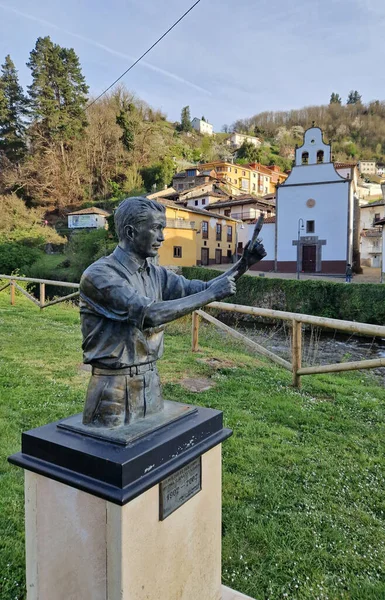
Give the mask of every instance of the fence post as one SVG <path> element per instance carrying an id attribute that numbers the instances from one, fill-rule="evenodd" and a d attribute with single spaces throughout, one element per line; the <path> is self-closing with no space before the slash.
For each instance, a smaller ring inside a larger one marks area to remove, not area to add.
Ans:
<path id="1" fill-rule="evenodd" d="M 299 388 L 301 387 L 301 382 L 300 377 L 297 372 L 302 366 L 302 322 L 297 320 L 293 319 L 292 324 L 292 356 L 293 378 L 293 386 Z"/>
<path id="2" fill-rule="evenodd" d="M 196 352 L 198 351 L 199 331 L 200 318 L 197 312 L 194 311 L 192 314 L 192 352 Z"/>
<path id="3" fill-rule="evenodd" d="M 45 304 L 45 283 L 40 283 L 40 292 L 39 296 L 40 304 L 40 309 L 43 309 Z"/>
<path id="4" fill-rule="evenodd" d="M 10 282 L 10 302 L 13 307 L 15 304 L 15 287 L 14 283 L 15 283 L 12 279 Z"/>

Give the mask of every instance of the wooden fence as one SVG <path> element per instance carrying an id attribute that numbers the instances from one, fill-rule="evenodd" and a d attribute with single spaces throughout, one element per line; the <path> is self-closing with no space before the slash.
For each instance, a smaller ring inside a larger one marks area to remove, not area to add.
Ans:
<path id="1" fill-rule="evenodd" d="M 79 284 L 71 282 L 58 281 L 14 276 L 0 275 L 0 280 L 7 280 L 7 283 L 0 288 L 0 292 L 10 287 L 10 299 L 11 305 L 15 305 L 15 291 L 16 289 L 31 301 L 42 309 L 53 305 L 76 297 L 79 295 L 79 291 L 67 295 L 48 302 L 45 301 L 46 291 L 46 285 L 50 285 L 79 289 Z M 39 300 L 37 299 L 16 282 L 21 281 L 39 284 Z"/>
<path id="2" fill-rule="evenodd" d="M 305 324 L 374 337 L 385 337 L 385 326 L 354 322 L 302 314 L 220 302 L 213 302 L 206 307 L 224 311 L 280 320 L 289 321 L 292 327 L 291 346 L 291 362 L 287 361 L 241 333 L 225 324 L 205 311 L 199 310 L 192 313 L 192 351 L 196 352 L 198 348 L 200 319 L 207 321 L 235 338 L 240 340 L 257 353 L 266 357 L 276 364 L 292 372 L 294 387 L 301 387 L 301 376 L 314 374 L 385 367 L 385 358 L 329 364 L 318 366 L 302 367 L 302 326 Z M 0 280 L 7 280 L 6 284 L 0 287 L 0 292 L 10 286 L 10 299 L 11 305 L 15 305 L 15 289 L 19 290 L 27 298 L 42 309 L 67 300 L 73 299 L 79 295 L 79 291 L 45 302 L 45 286 L 50 285 L 78 289 L 80 284 L 76 283 L 14 276 L 0 275 Z M 40 292 L 38 300 L 17 283 L 19 281 L 39 284 Z"/>
<path id="3" fill-rule="evenodd" d="M 303 324 L 308 324 L 319 327 L 323 327 L 346 332 L 376 337 L 385 337 L 385 326 L 361 323 L 302 314 L 220 302 L 214 302 L 205 307 L 218 309 L 222 311 L 245 314 L 279 320 L 289 321 L 292 327 L 291 346 L 291 362 L 280 357 L 236 330 L 223 323 L 205 311 L 201 310 L 195 311 L 192 316 L 192 352 L 198 351 L 199 337 L 199 327 L 200 319 L 207 321 L 232 336 L 242 341 L 255 352 L 265 356 L 278 365 L 292 372 L 292 381 L 294 386 L 299 388 L 301 384 L 301 376 L 324 373 L 385 367 L 385 358 L 337 363 L 316 366 L 302 367 L 302 334 Z"/>

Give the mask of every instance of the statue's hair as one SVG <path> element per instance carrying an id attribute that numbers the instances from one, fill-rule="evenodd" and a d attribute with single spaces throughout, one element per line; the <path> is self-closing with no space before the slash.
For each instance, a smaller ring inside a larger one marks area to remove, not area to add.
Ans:
<path id="1" fill-rule="evenodd" d="M 165 214 L 165 206 L 145 197 L 130 197 L 121 202 L 115 211 L 114 215 L 115 227 L 119 241 L 123 241 L 126 237 L 125 232 L 125 228 L 129 225 L 135 227 L 141 222 L 147 219 L 148 215 L 152 211 Z"/>

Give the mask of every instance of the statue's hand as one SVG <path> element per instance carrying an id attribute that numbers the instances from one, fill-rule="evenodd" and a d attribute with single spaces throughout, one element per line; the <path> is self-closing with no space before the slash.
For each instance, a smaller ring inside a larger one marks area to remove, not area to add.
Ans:
<path id="1" fill-rule="evenodd" d="M 258 239 L 253 246 L 254 247 L 250 247 L 250 242 L 248 242 L 244 249 L 241 259 L 241 261 L 245 264 L 246 268 L 250 268 L 250 267 L 263 259 L 267 254 L 262 243 Z"/>
<path id="2" fill-rule="evenodd" d="M 234 276 L 227 276 L 225 277 L 220 277 L 213 280 L 210 286 L 210 290 L 215 294 L 215 300 L 219 301 L 227 297 L 236 293 L 236 286 Z"/>

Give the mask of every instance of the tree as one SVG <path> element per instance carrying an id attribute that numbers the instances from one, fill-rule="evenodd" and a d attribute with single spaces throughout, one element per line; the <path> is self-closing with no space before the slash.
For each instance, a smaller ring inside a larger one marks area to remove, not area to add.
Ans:
<path id="1" fill-rule="evenodd" d="M 23 92 L 22 88 L 19 84 L 17 72 L 14 64 L 9 55 L 7 55 L 4 63 L 1 67 L 0 84 L 0 150 L 5 154 L 9 161 L 15 163 L 21 160 L 26 151 L 25 138 L 25 126 L 24 119 L 27 113 L 27 101 Z"/>
<path id="2" fill-rule="evenodd" d="M 174 161 L 169 157 L 164 157 L 161 161 L 149 167 L 142 169 L 141 173 L 145 187 L 148 191 L 152 191 L 155 186 L 158 191 L 169 185 L 175 172 L 175 168 Z"/>
<path id="3" fill-rule="evenodd" d="M 87 100 L 88 87 L 82 74 L 79 60 L 74 50 L 61 47 L 51 41 L 50 37 L 39 37 L 26 65 L 31 69 L 32 83 L 28 88 L 30 97 L 31 114 L 39 134 L 43 136 L 46 141 L 58 140 L 64 142 L 80 136 L 88 122 L 84 111 Z"/>
<path id="4" fill-rule="evenodd" d="M 130 152 L 134 149 L 135 145 L 135 133 L 137 128 L 135 120 L 136 107 L 133 103 L 129 103 L 127 107 L 125 106 L 120 110 L 119 114 L 116 118 L 116 123 L 121 127 L 122 131 L 121 141 L 128 152 Z"/>
<path id="5" fill-rule="evenodd" d="M 192 130 L 191 120 L 190 111 L 190 106 L 186 106 L 182 108 L 181 115 L 181 131 L 188 132 Z"/>
<path id="6" fill-rule="evenodd" d="M 347 101 L 347 105 L 360 104 L 362 96 L 359 94 L 357 90 L 353 91 L 354 90 L 350 91 Z"/>
<path id="7" fill-rule="evenodd" d="M 342 100 L 339 94 L 333 92 L 331 95 L 330 100 L 330 104 L 342 104 Z"/>
<path id="8" fill-rule="evenodd" d="M 237 159 L 244 159 L 248 162 L 255 162 L 259 160 L 260 154 L 257 147 L 252 143 L 248 141 L 244 141 L 240 148 L 238 149 L 237 154 Z"/>

